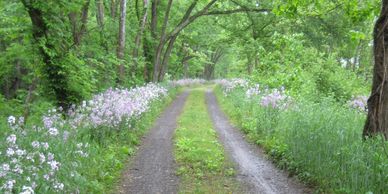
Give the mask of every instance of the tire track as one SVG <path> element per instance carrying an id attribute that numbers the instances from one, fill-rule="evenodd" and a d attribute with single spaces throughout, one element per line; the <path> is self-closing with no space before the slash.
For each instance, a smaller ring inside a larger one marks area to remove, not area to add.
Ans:
<path id="1" fill-rule="evenodd" d="M 295 180 L 287 176 L 287 174 L 276 168 L 271 162 L 266 159 L 264 154 L 260 150 L 258 146 L 252 145 L 246 142 L 241 132 L 232 126 L 223 112 L 219 108 L 216 97 L 212 91 L 207 91 L 206 98 L 209 114 L 210 112 L 214 127 L 217 131 L 226 151 L 236 166 L 238 171 L 238 178 L 246 189 L 246 193 L 277 194 L 288 194 L 311 193 L 311 191 Z"/>
<path id="2" fill-rule="evenodd" d="M 147 136 L 146 136 L 138 150 L 129 167 L 123 173 L 120 185 L 117 191 L 119 193 L 153 194 L 154 193 L 177 193 L 179 179 L 175 174 L 176 167 L 172 151 L 173 151 L 173 144 L 172 140 L 176 127 L 177 118 L 182 110 L 184 104 L 189 93 L 188 90 L 176 98 L 173 102 L 162 114 L 157 120 Z"/>

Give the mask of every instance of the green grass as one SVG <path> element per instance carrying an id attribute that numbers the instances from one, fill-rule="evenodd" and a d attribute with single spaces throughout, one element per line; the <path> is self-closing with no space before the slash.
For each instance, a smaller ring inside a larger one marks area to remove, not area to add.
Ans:
<path id="1" fill-rule="evenodd" d="M 174 143 L 175 143 L 175 157 L 179 167 L 177 173 L 181 176 L 180 193 L 229 193 L 236 192 L 239 188 L 234 176 L 234 170 L 232 164 L 226 160 L 222 145 L 218 141 L 217 134 L 213 128 L 211 120 L 208 114 L 205 102 L 204 88 L 200 88 L 196 89 L 193 89 L 187 100 L 182 114 L 178 120 L 178 127 L 176 131 Z"/>
<path id="2" fill-rule="evenodd" d="M 263 147 L 271 158 L 281 167 L 296 175 L 302 180 L 315 186 L 318 193 L 388 193 L 388 143 L 379 138 L 362 141 L 361 134 L 365 119 L 364 113 L 360 113 L 329 99 L 325 99 L 318 103 L 303 101 L 296 103 L 296 107 L 285 111 L 264 108 L 254 101 L 246 101 L 242 92 L 237 90 L 225 97 L 218 87 L 216 93 L 222 108 L 239 127 L 255 142 Z"/>

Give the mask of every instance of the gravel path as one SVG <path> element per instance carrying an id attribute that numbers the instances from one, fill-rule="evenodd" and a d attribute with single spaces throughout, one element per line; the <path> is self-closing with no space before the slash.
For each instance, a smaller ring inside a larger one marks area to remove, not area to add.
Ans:
<path id="1" fill-rule="evenodd" d="M 137 153 L 129 167 L 123 173 L 121 181 L 117 192 L 120 193 L 147 194 L 161 193 L 165 194 L 177 193 L 177 191 L 179 180 L 175 173 L 175 163 L 173 153 L 173 145 L 172 140 L 174 132 L 176 128 L 176 120 L 182 110 L 184 103 L 185 102 L 189 92 L 184 92 L 170 105 L 158 119 L 153 127 L 143 141 Z"/>
<path id="2" fill-rule="evenodd" d="M 247 143 L 240 131 L 231 126 L 227 118 L 218 106 L 217 100 L 213 92 L 208 91 L 206 95 L 206 99 L 208 106 L 208 110 L 211 116 L 215 129 L 216 129 L 223 144 L 226 152 L 235 164 L 238 171 L 237 177 L 241 184 L 246 187 L 246 193 L 275 194 L 288 194 L 311 193 L 308 188 L 305 187 L 294 179 L 288 177 L 286 173 L 278 169 L 269 161 L 265 157 L 265 156 L 258 146 Z"/>

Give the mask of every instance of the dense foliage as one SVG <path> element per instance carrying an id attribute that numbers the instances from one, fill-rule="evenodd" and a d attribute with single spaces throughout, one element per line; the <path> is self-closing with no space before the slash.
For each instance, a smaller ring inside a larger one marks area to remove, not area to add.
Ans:
<path id="1" fill-rule="evenodd" d="M 0 2 L 1 52 L 0 62 L 2 66 L 0 74 L 1 99 L 18 99 L 19 104 L 29 104 L 43 98 L 55 101 L 65 109 L 71 103 L 80 102 L 94 93 L 116 85 L 129 86 L 151 80 L 156 81 L 171 77 L 178 79 L 184 77 L 202 77 L 208 80 L 218 76 L 226 77 L 249 76 L 262 83 L 278 87 L 284 85 L 296 93 L 302 92 L 317 95 L 331 95 L 340 100 L 349 98 L 355 93 L 365 93 L 364 83 L 371 79 L 371 37 L 372 25 L 378 10 L 379 4 L 377 0 L 371 1 L 281 1 L 222 0 L 202 1 L 181 1 L 171 2 L 158 0 L 146 1 L 133 0 L 125 1 L 127 9 L 123 10 L 119 0 L 84 0 L 70 1 L 11 0 Z M 126 11 L 125 34 L 119 36 L 122 23 L 120 11 Z"/>

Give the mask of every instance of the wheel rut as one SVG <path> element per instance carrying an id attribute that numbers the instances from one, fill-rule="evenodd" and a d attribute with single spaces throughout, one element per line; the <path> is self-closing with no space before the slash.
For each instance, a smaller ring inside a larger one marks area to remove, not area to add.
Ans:
<path id="1" fill-rule="evenodd" d="M 172 139 L 176 128 L 176 121 L 183 108 L 185 102 L 189 93 L 188 91 L 185 91 L 175 99 L 172 103 L 161 115 L 157 120 L 153 127 L 143 141 L 131 163 L 127 169 L 123 171 L 119 187 L 116 192 L 117 193 L 127 194 L 132 193 L 140 194 L 167 193 L 169 194 L 178 192 L 179 178 L 175 175 L 176 167 L 173 154 L 173 143 Z"/>
<path id="2" fill-rule="evenodd" d="M 266 159 L 264 154 L 258 146 L 247 143 L 242 133 L 231 125 L 228 119 L 220 109 L 216 97 L 212 91 L 207 91 L 206 96 L 206 100 L 208 108 L 214 127 L 218 133 L 220 139 L 224 146 L 226 152 L 234 163 L 238 172 L 237 178 L 245 188 L 245 193 L 276 194 L 288 194 L 311 193 L 311 191 L 293 178 L 288 177 L 286 173 L 276 168 L 271 162 Z"/>

